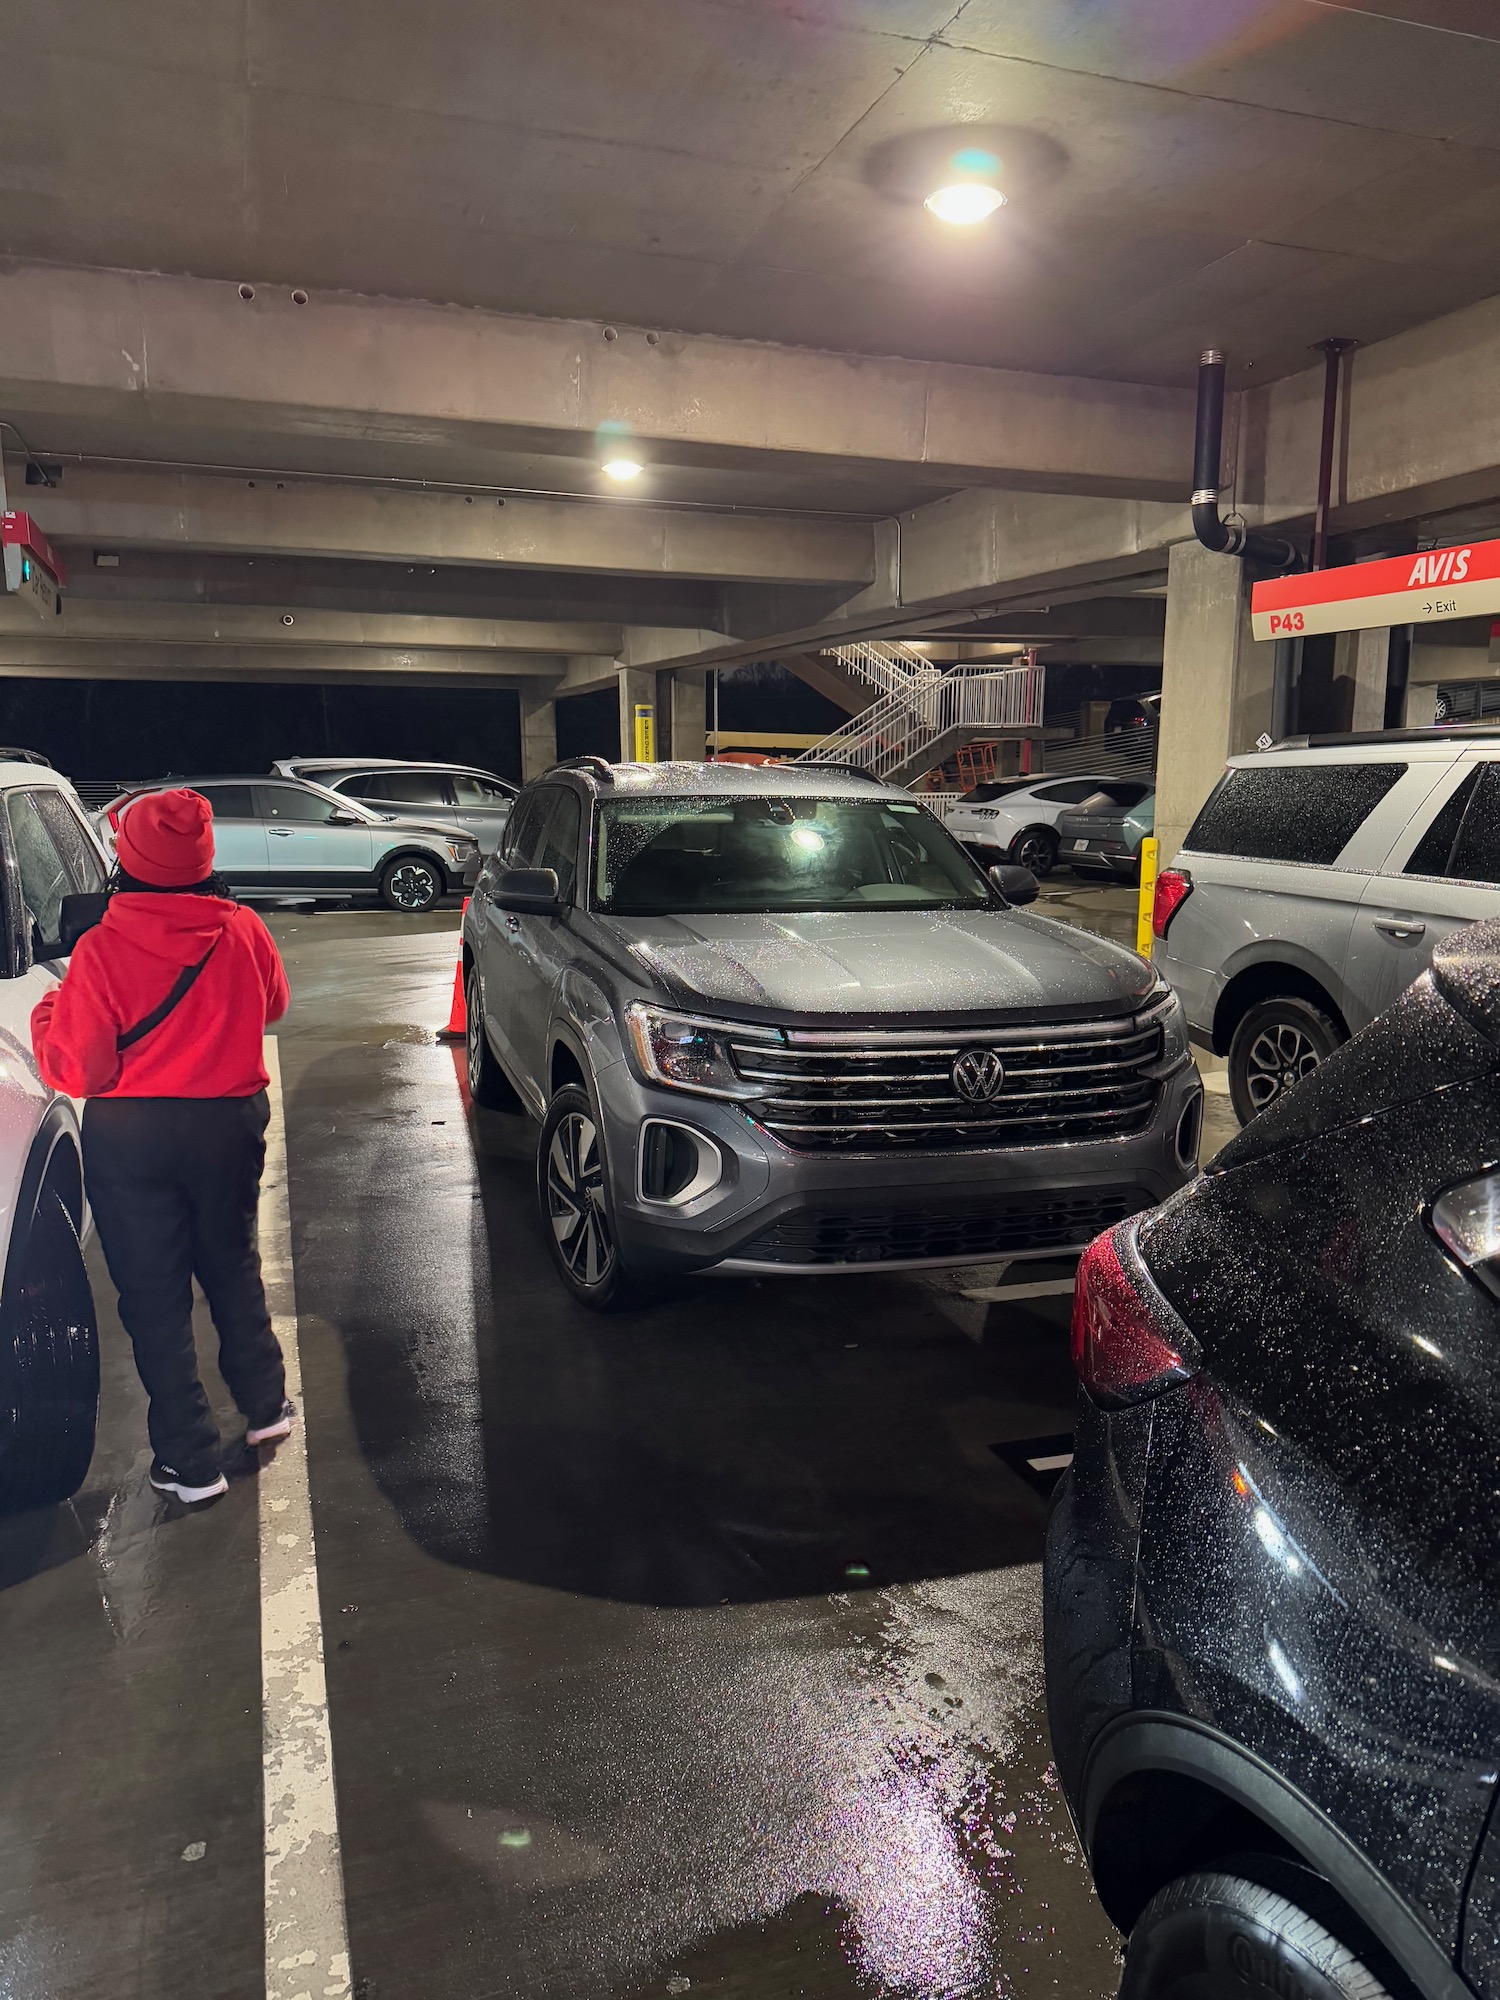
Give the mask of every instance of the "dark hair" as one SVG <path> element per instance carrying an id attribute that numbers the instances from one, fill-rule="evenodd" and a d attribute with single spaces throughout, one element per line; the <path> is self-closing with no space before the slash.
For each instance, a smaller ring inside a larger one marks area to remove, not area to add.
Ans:
<path id="1" fill-rule="evenodd" d="M 223 875 L 216 872 L 193 884 L 164 886 L 143 881 L 131 875 L 117 862 L 106 884 L 107 893 L 112 896 L 117 894 L 204 895 L 235 901 L 232 889 Z"/>

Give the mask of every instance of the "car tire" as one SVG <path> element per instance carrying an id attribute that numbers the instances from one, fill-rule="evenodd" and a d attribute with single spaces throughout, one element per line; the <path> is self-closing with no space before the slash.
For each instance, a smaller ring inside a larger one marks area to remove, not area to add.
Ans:
<path id="1" fill-rule="evenodd" d="M 84 1482 L 94 1449 L 100 1384 L 99 1348 L 93 1297 L 74 1221 L 52 1178 L 45 1178 L 17 1267 L 9 1271 L 0 1310 L 0 1512 L 55 1505 L 71 1497 Z"/>
<path id="2" fill-rule="evenodd" d="M 1313 1002 L 1299 995 L 1274 995 L 1251 1006 L 1234 1029 L 1227 1058 L 1231 1101 L 1242 1126 L 1283 1098 L 1290 1087 L 1322 1063 L 1346 1039 L 1337 1022 Z"/>
<path id="3" fill-rule="evenodd" d="M 1025 830 L 1014 839 L 1006 857 L 1010 864 L 1025 867 L 1040 880 L 1050 874 L 1057 863 L 1059 844 L 1056 834 L 1044 827 L 1034 827 Z"/>
<path id="4" fill-rule="evenodd" d="M 574 1299 L 593 1310 L 612 1313 L 639 1302 L 643 1293 L 638 1282 L 626 1269 L 618 1249 L 608 1179 L 600 1141 L 597 1110 L 587 1090 L 575 1083 L 560 1087 L 549 1104 L 538 1143 L 538 1199 L 547 1247 L 560 1279 Z"/>
<path id="5" fill-rule="evenodd" d="M 519 1095 L 493 1054 L 483 1022 L 482 990 L 477 967 L 471 966 L 465 988 L 466 1016 L 465 1050 L 467 1079 L 471 1101 L 482 1108 L 514 1112 L 523 1109 Z"/>
<path id="6" fill-rule="evenodd" d="M 387 908 L 405 914 L 423 914 L 434 908 L 444 892 L 445 880 L 443 871 L 435 861 L 420 855 L 401 855 L 389 862 L 382 871 L 379 883 L 380 897 Z"/>
<path id="7" fill-rule="evenodd" d="M 1389 2000 L 1388 1990 L 1347 1944 L 1298 1902 L 1245 1876 L 1206 1870 L 1176 1879 L 1151 1898 L 1130 1932 L 1118 2000 L 1202 2000 L 1202 1996 L 1229 1992 L 1248 2000 L 1371 2000 Z"/>

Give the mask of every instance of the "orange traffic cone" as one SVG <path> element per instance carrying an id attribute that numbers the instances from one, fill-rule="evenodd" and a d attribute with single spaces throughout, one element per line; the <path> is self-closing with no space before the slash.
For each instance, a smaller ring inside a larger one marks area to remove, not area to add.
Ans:
<path id="1" fill-rule="evenodd" d="M 444 1036 L 464 1038 L 467 1032 L 467 1018 L 466 997 L 463 978 L 463 955 L 461 945 L 455 970 L 453 992 L 449 1021 L 441 1032 Z M 469 898 L 465 898 L 463 909 L 467 911 Z"/>

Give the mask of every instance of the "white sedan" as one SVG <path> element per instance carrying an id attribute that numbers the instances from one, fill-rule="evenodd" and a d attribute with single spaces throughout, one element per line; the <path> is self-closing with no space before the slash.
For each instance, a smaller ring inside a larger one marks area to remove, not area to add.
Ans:
<path id="1" fill-rule="evenodd" d="M 1106 773 L 1072 776 L 1043 776 L 1002 779 L 977 785 L 945 813 L 945 826 L 960 842 L 999 850 L 995 858 L 1026 867 L 1040 879 L 1055 866 L 1059 851 L 1058 821 L 1064 812 L 1076 806 L 1110 780 Z"/>

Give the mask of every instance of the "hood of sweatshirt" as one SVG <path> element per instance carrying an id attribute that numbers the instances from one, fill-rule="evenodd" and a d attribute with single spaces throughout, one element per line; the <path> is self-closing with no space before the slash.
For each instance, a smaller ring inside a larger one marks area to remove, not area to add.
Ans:
<path id="1" fill-rule="evenodd" d="M 101 926 L 105 934 L 181 969 L 201 961 L 234 916 L 238 906 L 231 900 L 205 895 L 124 893 L 111 896 Z"/>

